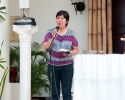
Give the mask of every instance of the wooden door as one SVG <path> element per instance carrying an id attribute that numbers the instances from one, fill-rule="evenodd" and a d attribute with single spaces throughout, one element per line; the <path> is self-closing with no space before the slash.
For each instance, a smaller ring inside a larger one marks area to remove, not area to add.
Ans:
<path id="1" fill-rule="evenodd" d="M 121 41 L 121 38 L 125 38 L 125 0 L 112 0 L 112 34 L 113 38 L 112 36 L 113 40 L 113 53 L 118 53 L 122 54 L 124 52 L 125 48 L 124 49 L 125 43 L 125 41 Z"/>

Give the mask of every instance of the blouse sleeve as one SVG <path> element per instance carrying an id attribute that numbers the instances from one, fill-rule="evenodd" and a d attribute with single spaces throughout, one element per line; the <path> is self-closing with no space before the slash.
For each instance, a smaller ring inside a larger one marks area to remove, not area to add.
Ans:
<path id="1" fill-rule="evenodd" d="M 44 42 L 48 42 L 52 37 L 52 29 L 48 30 L 45 36 L 44 41 Z"/>
<path id="2" fill-rule="evenodd" d="M 75 34 L 75 33 L 74 31 L 73 38 L 73 42 L 72 40 L 73 46 L 79 47 L 78 46 L 78 42 L 77 38 Z"/>

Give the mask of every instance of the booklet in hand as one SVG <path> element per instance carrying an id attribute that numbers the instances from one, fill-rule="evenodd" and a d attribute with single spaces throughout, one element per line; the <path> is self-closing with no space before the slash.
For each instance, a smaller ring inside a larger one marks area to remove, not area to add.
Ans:
<path id="1" fill-rule="evenodd" d="M 70 54 L 70 51 L 67 49 L 59 49 L 60 52 L 64 52 L 65 53 Z"/>

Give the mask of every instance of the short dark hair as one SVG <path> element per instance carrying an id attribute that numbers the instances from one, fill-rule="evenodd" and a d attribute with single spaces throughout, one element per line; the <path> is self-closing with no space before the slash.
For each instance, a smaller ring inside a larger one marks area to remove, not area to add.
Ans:
<path id="1" fill-rule="evenodd" d="M 67 11 L 61 10 L 58 12 L 57 11 L 56 18 L 59 16 L 63 15 L 67 22 L 68 20 L 69 22 L 69 13 Z M 68 23 L 68 21 L 66 25 L 67 27 Z"/>

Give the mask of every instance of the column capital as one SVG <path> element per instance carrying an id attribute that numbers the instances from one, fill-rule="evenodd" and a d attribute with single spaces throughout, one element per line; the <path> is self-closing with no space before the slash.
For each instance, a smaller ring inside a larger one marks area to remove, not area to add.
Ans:
<path id="1" fill-rule="evenodd" d="M 38 26 L 26 25 L 13 25 L 13 31 L 15 31 L 18 35 L 19 33 L 19 40 L 22 41 L 31 41 L 32 35 L 33 34 L 37 32 L 38 30 Z"/>

